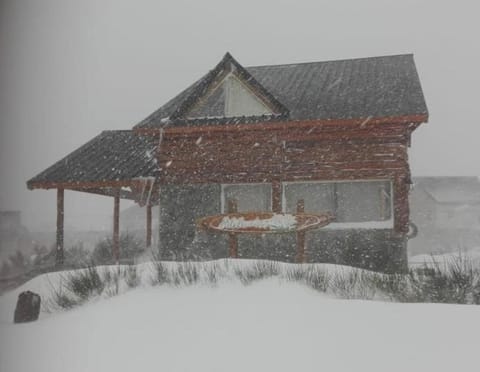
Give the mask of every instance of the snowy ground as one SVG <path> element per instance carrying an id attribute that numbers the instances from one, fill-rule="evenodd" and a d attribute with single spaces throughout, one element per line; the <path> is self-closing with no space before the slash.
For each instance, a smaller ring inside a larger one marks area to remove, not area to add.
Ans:
<path id="1" fill-rule="evenodd" d="M 448 253 L 431 255 L 427 254 L 422 254 L 409 257 L 409 267 L 416 267 L 421 266 L 425 264 L 438 264 L 442 265 L 456 259 L 460 259 L 465 258 L 472 261 L 475 265 L 476 264 L 480 265 L 480 247 L 476 247 L 478 248 L 473 248 L 466 251 L 450 252 Z"/>
<path id="2" fill-rule="evenodd" d="M 328 297 L 304 286 L 269 279 L 247 286 L 231 281 L 222 282 L 217 287 L 197 286 L 183 288 L 161 287 L 143 287 L 112 298 L 96 300 L 74 310 L 42 315 L 40 320 L 31 324 L 13 325 L 12 319 L 16 296 L 20 290 L 29 288 L 45 295 L 55 277 L 35 279 L 17 290 L 0 297 L 0 372 L 121 371 L 278 371 L 428 371 L 477 370 L 480 341 L 480 306 L 419 304 L 400 304 L 375 301 L 341 300 Z"/>

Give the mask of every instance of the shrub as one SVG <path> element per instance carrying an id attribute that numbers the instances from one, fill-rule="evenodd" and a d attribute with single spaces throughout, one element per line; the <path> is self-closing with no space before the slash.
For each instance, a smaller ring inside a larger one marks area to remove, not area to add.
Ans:
<path id="1" fill-rule="evenodd" d="M 142 240 L 129 233 L 122 233 L 119 238 L 119 248 L 120 260 L 132 260 L 137 257 L 145 251 L 145 246 Z M 113 250 L 113 238 L 107 237 L 101 240 L 96 244 L 92 254 L 92 259 L 97 263 L 114 263 Z"/>
<path id="2" fill-rule="evenodd" d="M 153 266 L 154 274 L 151 281 L 152 285 L 159 285 L 168 284 L 169 282 L 169 275 L 168 270 L 164 263 L 158 260 L 153 260 L 152 262 Z"/>
<path id="3" fill-rule="evenodd" d="M 65 280 L 65 288 L 71 293 L 76 295 L 82 301 L 88 300 L 90 298 L 96 295 L 100 295 L 103 291 L 105 287 L 106 278 L 102 278 L 96 266 L 91 265 L 84 269 L 75 271 L 66 275 Z"/>
<path id="4" fill-rule="evenodd" d="M 303 265 L 296 265 L 292 266 L 289 266 L 286 271 L 284 276 L 287 281 L 292 282 L 305 282 L 305 283 L 309 280 L 307 279 L 311 273 L 312 269 L 308 268 Z"/>
<path id="5" fill-rule="evenodd" d="M 125 282 L 129 288 L 134 288 L 139 286 L 141 281 L 141 279 L 139 275 L 138 274 L 137 266 L 133 265 L 128 265 L 125 269 L 124 267 L 123 276 Z"/>
<path id="6" fill-rule="evenodd" d="M 207 279 L 208 284 L 212 286 L 216 286 L 221 278 L 221 276 L 226 277 L 226 273 L 221 271 L 221 269 L 218 263 L 214 262 L 206 268 L 205 267 L 205 271 Z"/>
<path id="7" fill-rule="evenodd" d="M 348 299 L 371 299 L 375 296 L 376 289 L 371 280 L 373 273 L 357 269 L 352 269 L 350 270 L 344 270 L 335 272 L 330 281 L 331 290 L 340 297 Z"/>
<path id="8" fill-rule="evenodd" d="M 263 279 L 277 277 L 289 282 L 300 283 L 320 292 L 332 293 L 341 298 L 354 299 L 366 299 L 383 298 L 398 302 L 435 302 L 465 304 L 480 304 L 480 269 L 470 260 L 463 258 L 453 259 L 441 267 L 438 263 L 426 264 L 421 268 L 413 269 L 405 274 L 384 274 L 353 268 L 340 268 L 332 273 L 327 272 L 324 267 L 317 265 L 287 265 L 285 270 L 278 262 L 268 261 L 258 261 L 245 265 L 232 264 L 228 259 L 222 264 L 215 262 L 208 263 L 190 262 L 174 262 L 167 264 L 154 258 L 152 285 L 189 286 L 199 283 L 215 285 L 222 279 L 236 279 L 246 286 Z M 119 294 L 123 288 L 134 288 L 141 283 L 136 266 L 118 267 L 106 270 L 102 276 L 94 265 L 90 265 L 85 269 L 72 272 L 65 276 L 62 287 L 54 293 L 52 298 L 57 307 L 67 309 L 74 307 L 93 297 L 104 294 L 111 296 Z"/>
<path id="9" fill-rule="evenodd" d="M 305 279 L 305 283 L 311 288 L 321 292 L 325 292 L 328 290 L 330 283 L 330 276 L 327 271 L 320 270 L 316 268 L 312 268 L 308 273 Z"/>
<path id="10" fill-rule="evenodd" d="M 196 284 L 199 282 L 200 277 L 199 272 L 195 264 L 191 262 L 182 262 L 177 265 L 177 270 L 172 273 L 173 280 L 173 284 L 177 286 L 182 286 L 182 285 L 186 286 Z"/>
<path id="11" fill-rule="evenodd" d="M 52 296 L 47 304 L 47 308 L 52 308 L 69 309 L 82 304 L 93 298 L 105 295 L 109 297 L 115 296 L 119 294 L 127 288 L 133 288 L 140 285 L 140 279 L 136 266 L 132 265 L 126 267 L 116 266 L 106 268 L 102 275 L 99 268 L 91 264 L 87 268 L 73 271 L 61 276 L 61 282 L 58 288 L 52 287 Z"/>
<path id="12" fill-rule="evenodd" d="M 370 280 L 371 285 L 373 286 L 382 294 L 387 298 L 393 301 L 406 302 L 412 302 L 412 295 L 407 275 L 401 274 L 375 274 Z"/>
<path id="13" fill-rule="evenodd" d="M 57 291 L 53 293 L 52 298 L 44 306 L 45 311 L 51 311 L 55 309 L 59 309 L 68 310 L 73 308 L 79 305 L 80 301 L 68 295 L 62 291 Z"/>
<path id="14" fill-rule="evenodd" d="M 246 268 L 241 268 L 237 267 L 234 271 L 235 276 L 239 279 L 242 284 L 247 285 L 252 284 L 253 282 L 273 277 L 279 275 L 279 267 L 277 262 L 273 261 L 256 261 L 253 265 Z"/>
<path id="15" fill-rule="evenodd" d="M 478 303 L 478 294 L 480 286 L 480 273 L 478 269 L 474 267 L 472 260 L 462 256 L 458 256 L 451 259 L 447 262 L 441 268 L 437 261 L 430 266 L 425 264 L 423 268 L 410 271 L 408 277 L 412 293 L 412 298 L 414 302 L 454 303 L 461 304 Z"/>
<path id="16" fill-rule="evenodd" d="M 65 250 L 65 264 L 75 267 L 83 267 L 88 266 L 88 264 L 91 260 L 91 253 L 85 249 L 82 242 L 73 245 Z"/>

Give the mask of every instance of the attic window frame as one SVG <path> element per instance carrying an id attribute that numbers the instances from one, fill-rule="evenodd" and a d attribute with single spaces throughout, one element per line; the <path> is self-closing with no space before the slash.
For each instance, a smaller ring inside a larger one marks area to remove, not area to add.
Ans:
<path id="1" fill-rule="evenodd" d="M 188 120 L 197 120 L 220 119 L 232 119 L 246 117 L 274 117 L 282 114 L 278 112 L 261 97 L 246 84 L 242 80 L 234 71 L 229 71 L 224 74 L 220 75 L 215 83 L 208 90 L 187 112 L 184 117 Z M 226 89 L 229 79 L 235 79 L 236 83 L 241 85 L 245 90 L 257 100 L 259 104 L 263 106 L 269 113 L 264 114 L 246 115 L 248 114 L 240 115 L 227 115 L 227 108 L 229 100 L 230 88 Z M 224 89 L 224 101 L 223 116 L 200 116 L 196 117 L 188 115 L 205 102 L 217 89 Z"/>
<path id="2" fill-rule="evenodd" d="M 270 106 L 247 85 L 246 85 L 235 73 L 231 72 L 225 76 L 221 83 L 223 87 L 225 96 L 224 115 L 225 118 L 235 118 L 245 116 L 273 116 L 277 114 Z M 233 80 L 238 84 L 257 100 L 260 105 L 264 108 L 269 111 L 269 113 L 252 115 L 229 115 L 227 111 L 228 111 L 229 103 L 231 100 L 230 96 L 232 93 L 231 91 L 232 87 L 230 83 Z"/>

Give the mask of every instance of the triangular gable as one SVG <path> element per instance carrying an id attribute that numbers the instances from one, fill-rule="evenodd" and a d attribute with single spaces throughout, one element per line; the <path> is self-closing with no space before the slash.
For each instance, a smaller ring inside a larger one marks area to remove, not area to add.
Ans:
<path id="1" fill-rule="evenodd" d="M 288 116 L 288 109 L 284 106 L 246 71 L 228 52 L 216 67 L 210 71 L 170 117 L 172 119 L 195 119 L 217 117 L 266 116 Z"/>
<path id="2" fill-rule="evenodd" d="M 251 91 L 252 90 L 233 74 L 224 80 L 224 84 L 223 82 L 225 93 L 225 116 L 229 117 L 242 116 L 273 115 L 275 114 L 274 110 L 266 103 Z"/>

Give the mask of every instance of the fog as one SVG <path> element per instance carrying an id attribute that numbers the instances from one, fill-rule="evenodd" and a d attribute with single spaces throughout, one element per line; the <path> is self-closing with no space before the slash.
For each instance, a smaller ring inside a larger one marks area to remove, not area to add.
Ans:
<path id="1" fill-rule="evenodd" d="M 315 61 L 407 53 L 414 53 L 430 115 L 429 123 L 421 126 L 413 135 L 410 162 L 413 175 L 480 175 L 480 149 L 478 145 L 480 64 L 478 2 L 399 1 L 371 0 L 361 1 L 220 1 L 119 1 L 5 0 L 0 2 L 0 210 L 21 210 L 24 224 L 33 231 L 53 231 L 55 227 L 55 191 L 27 190 L 25 182 L 103 130 L 130 128 L 210 69 L 229 51 L 243 66 Z M 65 222 L 67 230 L 110 229 L 113 199 L 66 191 Z"/>

